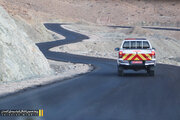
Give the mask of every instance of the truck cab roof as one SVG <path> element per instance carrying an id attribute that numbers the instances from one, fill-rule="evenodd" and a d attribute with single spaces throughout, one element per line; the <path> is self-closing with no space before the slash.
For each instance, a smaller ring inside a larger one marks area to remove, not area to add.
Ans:
<path id="1" fill-rule="evenodd" d="M 125 38 L 125 40 L 148 40 L 145 38 Z"/>

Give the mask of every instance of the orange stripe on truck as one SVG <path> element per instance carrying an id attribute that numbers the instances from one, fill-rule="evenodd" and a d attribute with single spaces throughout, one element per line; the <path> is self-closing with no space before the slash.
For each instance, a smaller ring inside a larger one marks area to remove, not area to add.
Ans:
<path id="1" fill-rule="evenodd" d="M 150 54 L 123 54 L 123 55 L 122 59 L 125 60 L 136 60 L 134 61 L 142 60 L 147 61 L 152 59 L 152 55 Z"/>

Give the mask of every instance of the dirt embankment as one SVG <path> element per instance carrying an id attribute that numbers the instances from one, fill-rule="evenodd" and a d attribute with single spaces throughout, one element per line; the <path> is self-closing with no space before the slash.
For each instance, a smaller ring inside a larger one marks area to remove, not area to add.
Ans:
<path id="1" fill-rule="evenodd" d="M 30 38 L 28 34 L 19 26 L 16 23 L 1 6 L 0 8 L 0 65 L 1 63 L 0 72 L 0 81 L 6 82 L 9 81 L 15 81 L 27 79 L 34 77 L 46 76 L 51 74 L 53 73 L 49 66 L 48 62 L 44 56 L 40 51 L 38 48 Z"/>

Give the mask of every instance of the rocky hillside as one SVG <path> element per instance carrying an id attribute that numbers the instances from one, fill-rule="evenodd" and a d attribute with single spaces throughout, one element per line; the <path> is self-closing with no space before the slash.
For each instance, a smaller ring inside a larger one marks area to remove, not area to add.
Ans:
<path id="1" fill-rule="evenodd" d="M 161 26 L 180 27 L 180 0 L 0 0 L 0 4 L 4 6 L 13 16 L 18 15 L 25 19 L 29 22 L 43 21 L 52 21 L 56 20 L 67 21 L 86 22 L 98 24 L 103 25 L 119 25 L 152 26 Z"/>
<path id="2" fill-rule="evenodd" d="M 43 76 L 51 74 L 52 72 L 46 59 L 35 44 L 31 40 L 29 36 L 27 34 L 22 28 L 21 30 L 22 27 L 16 24 L 16 23 L 1 6 L 0 9 L 0 67 L 0 80 L 3 81 L 16 81 L 24 79 L 26 79 L 39 76 Z"/>

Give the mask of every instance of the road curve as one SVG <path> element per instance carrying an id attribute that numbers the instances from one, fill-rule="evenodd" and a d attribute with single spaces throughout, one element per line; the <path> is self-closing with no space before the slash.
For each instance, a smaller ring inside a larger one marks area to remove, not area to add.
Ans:
<path id="1" fill-rule="evenodd" d="M 169 65 L 158 64 L 155 77 L 150 77 L 145 74 L 145 72 L 131 73 L 130 72 L 126 73 L 124 77 L 117 76 L 116 64 L 115 60 L 91 57 L 76 55 L 65 53 L 55 52 L 49 51 L 49 47 L 50 48 L 61 45 L 78 42 L 88 38 L 87 36 L 67 30 L 60 26 L 63 24 L 45 24 L 45 27 L 50 30 L 66 37 L 66 39 L 52 42 L 41 43 L 37 44 L 46 57 L 49 59 L 65 61 L 69 61 L 75 63 L 86 63 L 91 64 L 95 66 L 95 70 L 87 74 L 80 76 L 76 77 L 66 81 L 60 82 L 21 93 L 4 98 L 0 100 L 0 109 L 37 109 L 44 108 L 44 115 L 43 120 L 179 120 L 180 118 L 180 67 L 173 66 Z M 10 117 L 0 117 L 0 119 L 13 119 Z M 36 118 L 37 120 L 41 120 L 43 118 Z M 13 120 L 17 118 L 19 120 L 19 117 L 14 117 Z"/>

